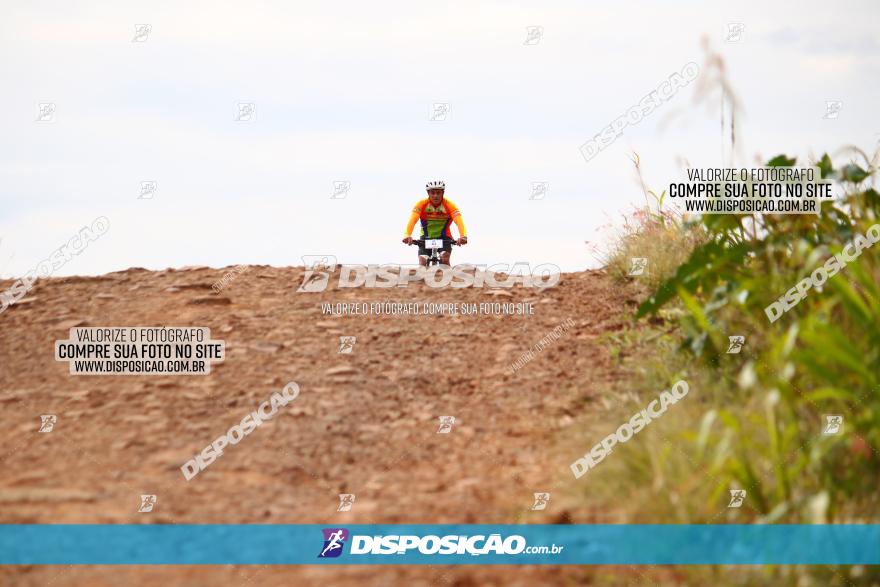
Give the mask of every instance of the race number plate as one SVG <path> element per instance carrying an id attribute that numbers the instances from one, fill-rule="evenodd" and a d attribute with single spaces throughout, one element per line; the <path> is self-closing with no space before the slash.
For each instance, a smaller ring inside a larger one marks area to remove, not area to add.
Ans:
<path id="1" fill-rule="evenodd" d="M 424 247 L 426 249 L 443 249 L 443 239 L 426 239 Z"/>

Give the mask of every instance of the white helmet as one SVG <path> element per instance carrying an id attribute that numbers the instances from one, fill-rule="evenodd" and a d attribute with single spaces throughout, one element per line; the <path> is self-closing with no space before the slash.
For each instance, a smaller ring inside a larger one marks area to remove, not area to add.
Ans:
<path id="1" fill-rule="evenodd" d="M 445 182 L 441 180 L 437 180 L 435 181 L 431 181 L 426 184 L 426 190 L 436 189 L 445 190 Z"/>

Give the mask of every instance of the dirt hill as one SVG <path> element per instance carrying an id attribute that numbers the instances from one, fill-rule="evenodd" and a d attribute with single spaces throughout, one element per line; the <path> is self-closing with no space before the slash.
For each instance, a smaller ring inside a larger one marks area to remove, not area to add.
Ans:
<path id="1" fill-rule="evenodd" d="M 135 268 L 102 276 L 41 279 L 27 297 L 0 314 L 0 404 L 2 408 L 3 474 L 0 478 L 0 522 L 7 523 L 543 523 L 589 522 L 598 519 L 586 504 L 571 497 L 574 481 L 567 467 L 585 446 L 563 446 L 561 432 L 575 424 L 595 390 L 623 376 L 596 337 L 623 327 L 631 312 L 633 292 L 613 284 L 602 272 L 567 273 L 556 287 L 541 290 L 517 288 L 496 293 L 483 289 L 436 289 L 415 283 L 406 288 L 332 290 L 320 293 L 297 293 L 304 269 L 251 266 L 239 274 L 234 269 L 188 268 L 155 272 Z M 17 585 L 205 585 L 376 584 L 522 584 L 559 578 L 559 568 L 187 567 L 17 567 L 4 572 Z M 205 326 L 226 343 L 227 357 L 206 376 L 71 376 L 66 363 L 54 361 L 53 344 L 75 326 Z M 379 316 L 321 314 L 321 302 L 532 302 L 535 315 Z M 300 384 L 300 396 L 189 482 L 179 467 L 291 380 Z M 509 367 L 556 327 L 569 320 L 566 331 L 513 374 Z M 533 492 L 551 492 L 548 509 L 532 512 Z M 340 492 L 357 495 L 351 512 L 337 512 Z M 142 493 L 158 496 L 153 512 L 138 513 Z M 58 415 L 51 433 L 38 433 L 41 414 Z M 439 416 L 455 416 L 452 432 L 438 435 Z M 351 354 L 339 353 L 340 335 L 357 337 Z M 230 272 L 235 274 L 218 293 L 211 288 Z M 583 571 L 567 568 L 564 576 L 577 579 Z M 10 280 L 0 282 L 0 292 L 12 285 Z"/>

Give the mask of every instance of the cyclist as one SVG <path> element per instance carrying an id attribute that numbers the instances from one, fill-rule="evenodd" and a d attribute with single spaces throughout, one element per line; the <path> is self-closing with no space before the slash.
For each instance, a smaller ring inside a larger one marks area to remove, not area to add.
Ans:
<path id="1" fill-rule="evenodd" d="M 425 185 L 429 197 L 417 202 L 409 218 L 403 240 L 405 244 L 410 245 L 413 241 L 411 234 L 416 222 L 420 220 L 422 231 L 421 239 L 437 239 L 442 238 L 455 241 L 459 245 L 465 245 L 467 241 L 467 232 L 462 215 L 457 206 L 451 201 L 444 198 L 445 186 L 444 181 L 431 181 Z M 446 242 L 443 247 L 440 258 L 442 264 L 449 265 L 451 256 L 451 242 Z M 420 265 L 426 266 L 429 252 L 421 245 L 418 252 Z M 453 221 L 456 225 L 460 235 L 458 239 L 453 239 L 450 225 Z"/>

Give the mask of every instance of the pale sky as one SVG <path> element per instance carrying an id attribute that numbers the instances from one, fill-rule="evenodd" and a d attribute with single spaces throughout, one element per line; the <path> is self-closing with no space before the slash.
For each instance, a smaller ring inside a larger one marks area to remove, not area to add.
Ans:
<path id="1" fill-rule="evenodd" d="M 599 238 L 597 228 L 643 201 L 628 154 L 639 152 L 647 183 L 659 191 L 680 175 L 680 157 L 699 167 L 723 164 L 718 110 L 693 104 L 694 82 L 587 163 L 578 148 L 690 61 L 704 65 L 703 35 L 725 59 L 728 75 L 742 103 L 740 163 L 783 153 L 805 156 L 851 144 L 873 151 L 880 138 L 876 109 L 880 78 L 879 3 L 872 1 L 813 2 L 448 2 L 440 4 L 396 1 L 353 2 L 58 2 L 4 3 L 0 29 L 0 125 L 0 276 L 21 276 L 100 215 L 110 219 L 111 230 L 59 270 L 55 275 L 99 274 L 135 266 L 150 268 L 239 264 L 302 265 L 301 255 L 335 255 L 342 263 L 413 263 L 416 251 L 400 243 L 407 216 L 429 179 L 444 179 L 469 228 L 470 245 L 454 252 L 454 263 L 555 263 L 568 272 L 596 265 L 584 241 Z M 255 103 L 257 119 L 249 124 L 233 120 L 238 102 Z M 37 122 L 39 103 L 55 104 L 54 122 Z M 529 200 L 532 182 L 549 182 L 544 200 Z M 153 199 L 138 199 L 142 181 L 158 182 Z M 446 121 L 430 121 L 435 102 L 449 105 Z M 331 199 L 335 181 L 351 182 L 346 198 Z M 729 23 L 743 23 L 741 40 L 727 42 Z M 134 42 L 135 24 L 151 25 L 145 41 Z M 837 118 L 825 118 L 827 101 L 842 102 Z M 538 42 L 526 44 L 528 27 L 544 27 Z"/>

